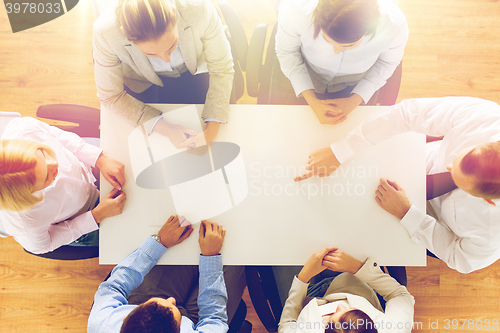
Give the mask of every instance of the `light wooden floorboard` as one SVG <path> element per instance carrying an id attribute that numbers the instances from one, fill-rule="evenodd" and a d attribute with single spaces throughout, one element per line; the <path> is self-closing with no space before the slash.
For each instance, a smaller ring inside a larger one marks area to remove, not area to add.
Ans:
<path id="1" fill-rule="evenodd" d="M 399 0 L 399 6 L 407 16 L 410 32 L 410 36 L 403 60 L 403 79 L 398 99 L 455 95 L 469 95 L 500 102 L 500 2 L 492 0 L 419 0 Z M 0 9 L 0 110 L 20 112 L 24 115 L 34 116 L 38 106 L 51 103 L 75 103 L 99 107 L 93 75 L 91 52 L 92 23 L 94 18 L 89 0 L 83 0 L 69 13 L 55 20 L 24 32 L 12 34 L 6 13 Z M 85 332 L 87 319 L 93 296 L 99 284 L 113 267 L 99 266 L 97 259 L 74 262 L 51 261 L 27 255 L 13 239 L 0 239 L 0 331 L 9 333 L 26 332 Z M 415 320 L 423 325 L 414 332 L 450 332 L 445 327 L 445 319 L 500 319 L 500 262 L 474 273 L 463 275 L 451 270 L 442 262 L 429 258 L 426 268 L 408 268 L 409 291 L 416 297 Z M 274 0 L 231 0 L 243 21 L 248 39 L 256 23 L 267 22 L 270 32 L 277 15 L 271 10 Z M 256 316 L 247 295 L 245 297 L 249 310 L 247 318 L 253 323 L 255 332 L 266 332 Z M 460 329 L 456 332 L 485 332 L 494 330 Z M 239 103 L 256 103 L 255 99 L 245 96 Z M 429 322 L 440 324 L 438 329 L 429 329 Z"/>

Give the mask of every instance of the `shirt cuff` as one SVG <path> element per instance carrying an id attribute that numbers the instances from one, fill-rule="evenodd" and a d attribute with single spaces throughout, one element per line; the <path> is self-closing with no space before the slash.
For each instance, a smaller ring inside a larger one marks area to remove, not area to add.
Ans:
<path id="1" fill-rule="evenodd" d="M 155 260 L 158 261 L 165 252 L 166 252 L 167 248 L 150 236 L 146 240 L 139 248 L 142 251 Z"/>
<path id="2" fill-rule="evenodd" d="M 382 273 L 383 273 L 378 264 L 373 258 L 368 257 L 365 261 L 363 265 L 354 275 L 356 277 L 363 281 L 367 281 L 369 275 L 374 273 L 378 273 L 379 270 L 381 274 Z"/>
<path id="3" fill-rule="evenodd" d="M 427 215 L 415 206 L 413 205 L 412 204 L 410 208 L 401 221 L 401 223 L 407 230 L 410 236 L 414 234 L 421 224 L 421 222 L 425 220 L 426 216 Z"/>
<path id="4" fill-rule="evenodd" d="M 308 72 L 304 72 L 306 73 L 301 73 L 294 76 L 289 80 L 292 84 L 294 90 L 297 97 L 299 97 L 300 94 L 306 90 L 314 90 L 314 85 L 310 76 Z"/>
<path id="5" fill-rule="evenodd" d="M 88 211 L 81 215 L 80 214 L 81 218 L 76 218 L 72 221 L 77 223 L 77 228 L 81 235 L 84 235 L 91 232 L 96 230 L 99 229 L 98 225 L 91 211 Z"/>
<path id="6" fill-rule="evenodd" d="M 204 118 L 204 121 L 205 123 L 211 121 L 218 122 L 224 124 L 226 124 L 226 122 L 215 118 L 207 117 L 209 118 Z"/>
<path id="7" fill-rule="evenodd" d="M 215 256 L 206 256 L 200 255 L 199 266 L 199 271 L 202 272 L 219 272 L 223 270 L 222 257 L 221 253 Z"/>
<path id="8" fill-rule="evenodd" d="M 351 93 L 352 94 L 358 94 L 363 100 L 365 104 L 368 103 L 368 102 L 373 95 L 378 89 L 374 84 L 369 81 L 365 80 L 362 79 L 354 88 Z"/>
<path id="9" fill-rule="evenodd" d="M 147 126 L 146 124 L 147 122 L 148 126 L 152 126 L 151 127 L 147 133 L 149 137 L 152 133 L 154 129 L 154 128 L 159 120 L 163 119 L 162 116 L 162 115 L 157 116 L 157 117 L 150 120 L 145 123 L 144 125 Z"/>
<path id="10" fill-rule="evenodd" d="M 99 157 L 103 151 L 102 149 L 91 144 L 85 144 L 82 148 L 78 154 L 78 159 L 88 165 L 95 167 L 97 161 Z"/>
<path id="11" fill-rule="evenodd" d="M 354 155 L 355 155 L 354 151 L 351 148 L 348 143 L 346 138 L 342 138 L 342 139 L 338 141 L 331 144 L 330 147 L 333 153 L 337 159 L 341 164 L 343 163 Z"/>

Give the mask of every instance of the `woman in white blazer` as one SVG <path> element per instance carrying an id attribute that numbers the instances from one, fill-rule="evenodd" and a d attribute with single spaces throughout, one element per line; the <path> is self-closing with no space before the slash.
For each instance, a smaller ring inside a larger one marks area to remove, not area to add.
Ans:
<path id="1" fill-rule="evenodd" d="M 281 70 L 275 65 L 273 69 L 271 88 L 271 104 L 309 104 L 321 123 L 335 124 L 345 120 L 348 113 L 362 103 L 367 104 L 376 91 L 380 89 L 392 75 L 396 67 L 400 64 L 408 37 L 408 29 L 405 16 L 392 0 L 284 0 L 280 3 L 276 39 L 276 51 Z"/>
<path id="2" fill-rule="evenodd" d="M 335 248 L 324 248 L 311 256 L 294 280 L 284 307 L 279 325 L 279 333 L 309 332 L 313 333 L 334 332 L 393 332 L 408 333 L 412 330 L 414 309 L 414 299 L 407 289 L 391 277 L 383 272 L 375 261 L 369 258 L 362 262 Z M 321 273 L 326 269 L 343 273 L 337 276 L 321 279 Z M 386 300 L 385 312 L 382 308 L 374 290 Z M 313 285 L 308 282 L 315 276 L 321 280 Z"/>
<path id="3" fill-rule="evenodd" d="M 219 124 L 227 122 L 228 118 L 229 102 L 234 73 L 230 46 L 225 36 L 220 18 L 213 4 L 208 0 L 121 0 L 104 11 L 94 24 L 93 39 L 93 53 L 97 94 L 103 106 L 121 114 L 137 125 L 145 124 L 149 133 L 153 130 L 168 136 L 177 147 L 190 145 L 213 140 L 218 132 Z M 202 117 L 207 124 L 204 135 L 191 132 L 185 128 L 171 124 L 161 119 L 161 112 L 145 103 L 198 104 L 205 104 Z M 184 142 L 188 136 L 192 137 Z"/>

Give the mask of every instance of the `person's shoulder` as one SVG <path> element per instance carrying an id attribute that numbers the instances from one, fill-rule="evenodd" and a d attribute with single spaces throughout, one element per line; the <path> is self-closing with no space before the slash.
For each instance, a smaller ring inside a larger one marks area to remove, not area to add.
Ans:
<path id="1" fill-rule="evenodd" d="M 381 22 L 391 26 L 392 29 L 396 28 L 400 28 L 407 27 L 406 17 L 393 0 L 378 0 L 380 13 L 380 18 Z"/>
<path id="2" fill-rule="evenodd" d="M 121 32 L 116 14 L 116 9 L 119 2 L 116 2 L 105 9 L 96 20 L 93 25 L 94 31 L 99 31 L 103 34 L 106 35 L 110 33 L 121 33 Z"/>
<path id="3" fill-rule="evenodd" d="M 175 0 L 174 2 L 177 10 L 180 16 L 185 21 L 187 25 L 195 27 L 205 26 L 207 20 L 209 20 L 216 16 L 218 17 L 217 11 L 215 9 L 211 10 L 214 5 L 212 4 L 210 0 Z"/>
<path id="4" fill-rule="evenodd" d="M 15 118 L 11 120 L 4 130 L 2 137 L 4 139 L 13 139 L 21 137 L 26 134 L 33 131 L 40 130 L 44 130 L 44 125 L 40 120 L 30 117 L 18 117 L 20 118 Z"/>
<path id="5" fill-rule="evenodd" d="M 211 1 L 207 0 L 175 0 L 174 3 L 177 9 L 181 15 L 186 13 L 199 11 L 202 10 L 211 4 L 212 6 Z"/>

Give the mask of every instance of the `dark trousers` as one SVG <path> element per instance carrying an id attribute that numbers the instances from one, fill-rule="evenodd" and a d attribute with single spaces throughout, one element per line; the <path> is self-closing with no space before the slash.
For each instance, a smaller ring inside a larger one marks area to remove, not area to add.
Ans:
<path id="1" fill-rule="evenodd" d="M 209 85 L 209 73 L 204 73 L 193 75 L 188 71 L 186 71 L 177 78 L 160 76 L 164 87 L 153 85 L 141 93 L 135 93 L 125 86 L 125 90 L 133 97 L 145 103 L 157 103 L 180 104 L 204 104 Z"/>
<path id="2" fill-rule="evenodd" d="M 270 104 L 277 105 L 308 105 L 304 97 L 297 97 L 290 80 L 286 77 L 282 71 L 277 57 L 275 57 L 272 68 L 270 90 Z M 327 92 L 324 94 L 315 93 L 316 97 L 321 100 L 329 99 L 344 98 L 350 97 L 354 86 L 348 86 L 344 89 L 337 92 L 331 93 Z"/>
<path id="3" fill-rule="evenodd" d="M 198 307 L 197 303 L 198 291 L 198 279 L 199 275 L 198 266 L 188 265 L 181 266 L 163 265 L 157 265 L 146 275 L 142 284 L 132 292 L 128 300 L 130 304 L 141 304 L 153 297 L 168 298 L 173 296 L 176 300 L 177 306 L 182 315 L 188 317 L 196 324 L 198 321 Z M 224 278 L 228 295 L 227 310 L 229 324 L 239 304 L 246 285 L 244 266 L 224 266 Z"/>

